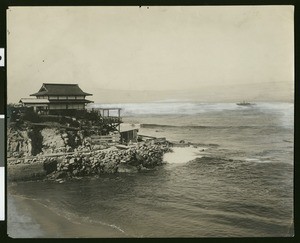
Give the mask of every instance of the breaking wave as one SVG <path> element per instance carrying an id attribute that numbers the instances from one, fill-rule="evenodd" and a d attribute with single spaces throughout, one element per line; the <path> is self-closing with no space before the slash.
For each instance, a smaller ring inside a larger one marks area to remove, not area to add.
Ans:
<path id="1" fill-rule="evenodd" d="M 140 127 L 143 128 L 178 128 L 183 127 L 189 129 L 228 129 L 232 128 L 245 129 L 249 128 L 252 129 L 258 127 L 256 126 L 220 126 L 205 126 L 199 125 L 201 126 L 193 125 L 188 126 L 184 125 L 174 125 L 156 124 L 140 124 Z M 268 126 L 264 126 L 266 127 L 270 127 L 269 124 Z M 262 127 L 261 125 L 260 127 Z"/>
<path id="2" fill-rule="evenodd" d="M 104 108 L 115 107 L 122 108 L 122 115 L 149 115 L 147 114 L 158 115 L 170 114 L 181 115 L 179 114 L 186 115 L 199 114 L 207 112 L 234 111 L 240 111 L 252 109 L 253 110 L 257 110 L 263 112 L 276 112 L 281 113 L 285 115 L 289 115 L 293 113 L 294 107 L 293 103 L 281 103 L 277 102 L 271 103 L 265 103 L 261 102 L 256 104 L 252 106 L 239 106 L 234 103 L 204 103 L 182 102 L 152 102 L 150 103 L 128 103 L 106 104 L 101 104 L 97 103 L 93 104 L 89 104 L 88 108 Z"/>

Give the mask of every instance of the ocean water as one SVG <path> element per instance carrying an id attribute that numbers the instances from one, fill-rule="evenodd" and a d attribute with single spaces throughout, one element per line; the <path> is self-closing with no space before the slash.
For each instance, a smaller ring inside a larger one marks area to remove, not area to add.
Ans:
<path id="1" fill-rule="evenodd" d="M 106 226 L 127 237 L 249 237 L 272 236 L 294 236 L 293 213 L 293 179 L 294 105 L 290 103 L 258 103 L 252 106 L 238 106 L 232 103 L 209 104 L 201 103 L 176 102 L 172 101 L 141 104 L 107 104 L 100 107 L 122 107 L 123 121 L 139 128 L 140 134 L 164 137 L 172 141 L 183 141 L 197 143 L 198 147 L 176 148 L 174 154 L 166 154 L 165 159 L 168 163 L 155 169 L 135 174 L 127 173 L 108 175 L 66 182 L 61 184 L 53 182 L 27 182 L 10 184 L 9 193 L 35 200 L 49 208 L 54 212 L 72 221 L 83 225 Z"/>

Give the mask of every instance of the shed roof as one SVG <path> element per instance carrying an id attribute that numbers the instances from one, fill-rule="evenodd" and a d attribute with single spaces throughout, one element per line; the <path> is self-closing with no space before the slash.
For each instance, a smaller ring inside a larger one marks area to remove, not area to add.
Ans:
<path id="1" fill-rule="evenodd" d="M 72 84 L 52 83 L 43 83 L 42 87 L 40 89 L 37 93 L 32 94 L 29 96 L 33 96 L 52 95 L 78 95 L 91 96 L 92 94 L 87 93 L 81 90 L 81 88 L 77 85 L 79 84 Z"/>
<path id="2" fill-rule="evenodd" d="M 127 128 L 121 128 L 120 131 L 120 133 L 122 133 L 136 131 L 138 132 L 140 130 L 137 128 L 131 128 L 133 129 Z"/>

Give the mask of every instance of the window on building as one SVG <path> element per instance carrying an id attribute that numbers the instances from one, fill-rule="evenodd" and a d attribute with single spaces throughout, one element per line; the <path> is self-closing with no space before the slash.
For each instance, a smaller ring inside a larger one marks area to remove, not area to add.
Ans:
<path id="1" fill-rule="evenodd" d="M 75 98 L 75 96 L 68 96 L 69 101 L 70 100 L 74 100 Z"/>
<path id="2" fill-rule="evenodd" d="M 84 99 L 86 97 L 84 96 L 77 96 L 76 99 Z"/>
<path id="3" fill-rule="evenodd" d="M 57 99 L 58 99 L 58 96 L 49 96 L 49 99 L 54 99 L 52 100 Z"/>
<path id="4" fill-rule="evenodd" d="M 59 99 L 63 100 L 68 98 L 65 96 L 59 96 Z"/>

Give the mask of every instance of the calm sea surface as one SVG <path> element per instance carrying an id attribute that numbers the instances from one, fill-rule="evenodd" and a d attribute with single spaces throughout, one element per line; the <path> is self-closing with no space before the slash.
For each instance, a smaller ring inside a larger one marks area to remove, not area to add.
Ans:
<path id="1" fill-rule="evenodd" d="M 123 121 L 132 124 L 140 124 L 139 134 L 152 135 L 178 141 L 183 140 L 200 144 L 199 153 L 194 154 L 195 159 L 189 162 L 171 161 L 167 164 L 149 171 L 133 174 L 102 175 L 98 178 L 86 178 L 60 184 L 53 182 L 26 182 L 10 185 L 9 193 L 33 199 L 45 205 L 64 217 L 82 224 L 105 225 L 113 228 L 128 237 L 182 237 L 289 236 L 293 236 L 293 118 L 294 106 L 290 103 L 258 103 L 252 106 L 238 106 L 234 104 L 211 104 L 166 102 L 164 103 L 130 104 L 113 104 L 123 108 Z"/>

